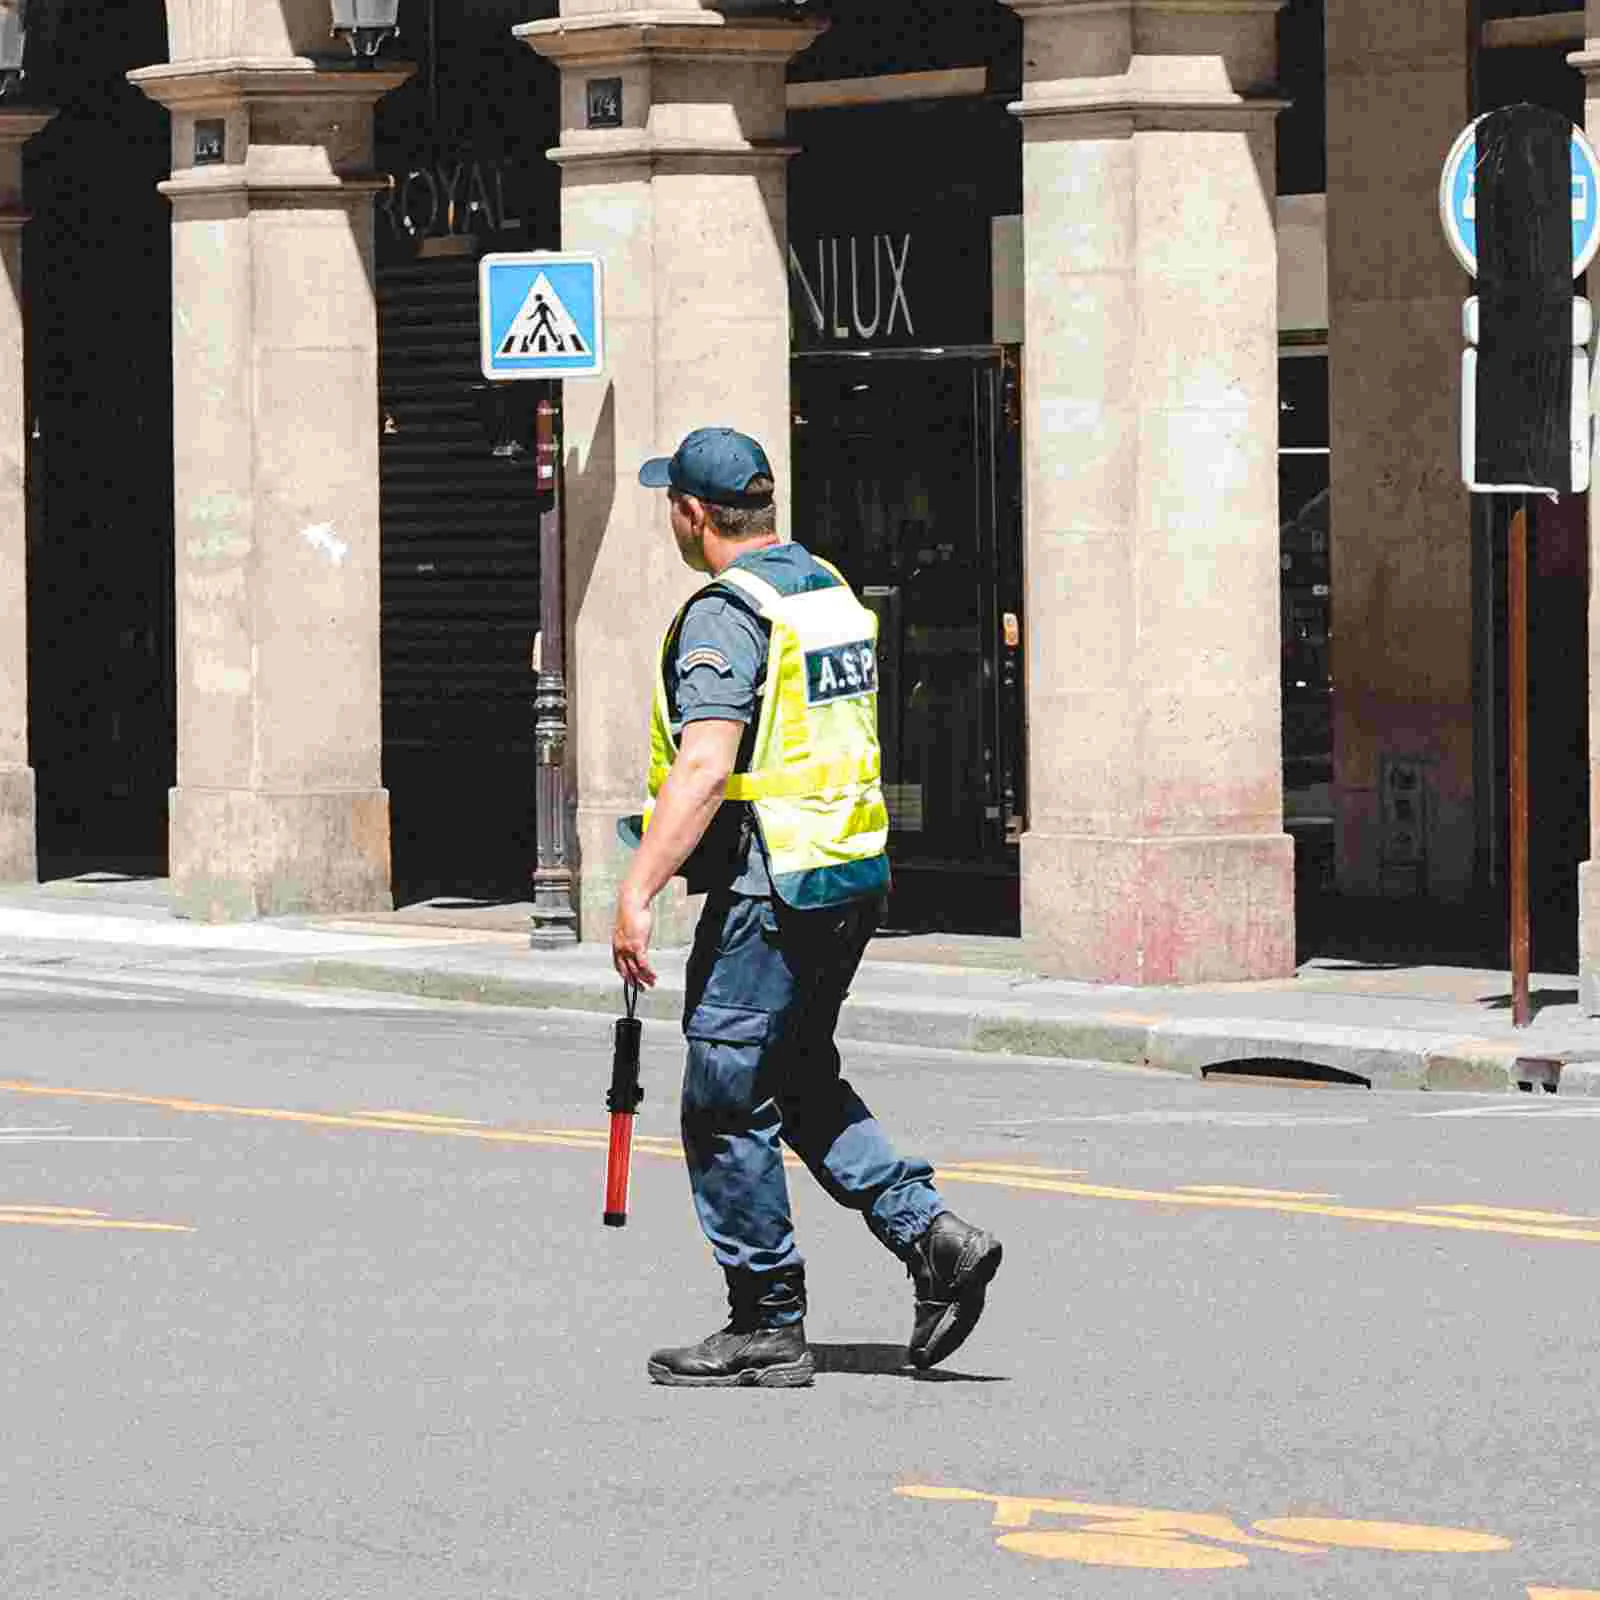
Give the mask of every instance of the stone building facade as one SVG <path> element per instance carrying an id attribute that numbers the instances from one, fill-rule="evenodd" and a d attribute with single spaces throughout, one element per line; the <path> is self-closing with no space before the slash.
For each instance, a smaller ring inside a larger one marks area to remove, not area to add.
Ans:
<path id="1" fill-rule="evenodd" d="M 1133 984 L 1271 978 L 1291 972 L 1310 899 L 1338 894 L 1378 907 L 1492 907 L 1504 886 L 1495 509 L 1469 504 L 1455 473 L 1461 277 L 1439 234 L 1434 196 L 1441 157 L 1474 111 L 1526 97 L 1581 115 L 1600 40 L 1600 2 L 1313 0 L 975 0 L 969 5 L 706 6 L 698 0 L 402 0 L 400 40 L 363 68 L 331 37 L 329 0 L 168 0 L 164 27 L 98 27 L 77 0 L 30 0 L 28 75 L 0 109 L 0 737 L 0 877 L 130 864 L 170 875 L 179 914 L 209 918 L 378 907 L 425 892 L 512 893 L 531 864 L 529 710 L 538 580 L 525 397 L 489 390 L 472 368 L 472 263 L 485 248 L 581 248 L 606 260 L 608 376 L 565 393 L 572 814 L 583 936 L 603 938 L 621 863 L 614 822 L 638 806 L 643 714 L 656 635 L 690 585 L 634 467 L 707 419 L 761 436 L 786 486 L 785 525 L 846 562 L 883 623 L 886 757 L 904 921 L 1022 933 L 1049 972 Z M 1584 967 L 1600 968 L 1600 901 L 1590 877 L 1585 508 L 1540 513 L 1534 761 L 1548 950 L 1581 941 Z"/>

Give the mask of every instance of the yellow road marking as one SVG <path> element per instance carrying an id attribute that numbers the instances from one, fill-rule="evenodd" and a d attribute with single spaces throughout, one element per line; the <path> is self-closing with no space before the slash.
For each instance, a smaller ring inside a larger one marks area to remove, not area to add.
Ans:
<path id="1" fill-rule="evenodd" d="M 1253 1525 L 1262 1531 L 1291 1539 L 1310 1541 L 1339 1548 L 1386 1551 L 1399 1553 L 1464 1554 L 1503 1552 L 1513 1548 L 1511 1541 L 1498 1536 L 1465 1529 L 1384 1522 L 1349 1521 L 1336 1519 L 1287 1517 L 1262 1520 Z"/>
<path id="2" fill-rule="evenodd" d="M 1182 1185 L 1179 1192 L 1201 1195 L 1230 1196 L 1246 1198 L 1279 1199 L 1302 1201 L 1335 1200 L 1337 1196 L 1330 1193 L 1285 1191 L 1229 1185 Z"/>
<path id="3" fill-rule="evenodd" d="M 1082 1176 L 1084 1169 L 1063 1169 L 1046 1167 L 1027 1163 L 1012 1163 L 993 1161 L 961 1161 L 941 1165 L 938 1169 L 939 1173 L 967 1170 L 1027 1176 L 1046 1176 L 1065 1177 Z"/>
<path id="4" fill-rule="evenodd" d="M 0 1212 L 21 1213 L 28 1215 L 53 1215 L 91 1217 L 104 1216 L 103 1212 L 82 1208 L 65 1207 L 42 1205 L 6 1204 L 0 1206 Z"/>
<path id="5" fill-rule="evenodd" d="M 1248 1567 L 1247 1549 L 1263 1549 L 1299 1556 L 1325 1556 L 1334 1548 L 1411 1554 L 1479 1554 L 1509 1551 L 1511 1542 L 1499 1536 L 1461 1528 L 1326 1518 L 1273 1518 L 1254 1522 L 1252 1533 L 1227 1516 L 997 1494 L 952 1487 L 911 1485 L 894 1490 L 901 1497 L 939 1501 L 975 1501 L 994 1505 L 992 1527 L 1004 1530 L 996 1541 L 1000 1548 L 1041 1559 L 1155 1570 L 1191 1570 Z M 1032 1525 L 1035 1514 L 1071 1518 L 1080 1525 L 1067 1529 L 1041 1530 Z"/>
<path id="6" fill-rule="evenodd" d="M 1003 1535 L 995 1542 L 1006 1550 L 1043 1559 L 1070 1561 L 1086 1565 L 1151 1570 L 1215 1570 L 1249 1567 L 1249 1558 L 1240 1552 L 1184 1541 L 1072 1532 L 1028 1532 Z"/>
<path id="7" fill-rule="evenodd" d="M 482 1127 L 483 1123 L 467 1119 L 413 1112 L 386 1110 L 374 1110 L 358 1114 L 390 1121 L 414 1123 L 425 1125 L 465 1127 Z"/>
<path id="8" fill-rule="evenodd" d="M 1352 1221 L 1600 1244 L 1600 1230 L 1460 1215 L 1445 1210 L 1416 1211 L 1344 1206 L 1268 1193 L 1217 1192 L 1227 1186 L 1204 1186 L 1202 1193 L 1184 1189 L 1157 1191 L 1066 1180 L 1038 1174 L 1023 1166 L 966 1164 L 941 1167 L 938 1174 L 945 1182 L 982 1184 L 1084 1198 L 1178 1207 L 1251 1210 Z M 319 1127 L 348 1128 L 478 1140 L 493 1143 L 593 1150 L 605 1146 L 607 1131 L 602 1129 L 529 1129 L 499 1128 L 447 1119 L 420 1121 L 407 1114 L 311 1112 L 200 1101 L 186 1098 L 46 1086 L 18 1080 L 0 1080 L 0 1091 L 41 1097 L 144 1106 L 185 1113 L 235 1116 Z M 681 1158 L 680 1143 L 664 1136 L 639 1135 L 634 1146 L 645 1155 Z M 786 1157 L 786 1166 L 800 1165 L 793 1157 Z"/>
<path id="9" fill-rule="evenodd" d="M 196 1230 L 190 1226 L 157 1222 L 113 1219 L 99 1216 L 89 1217 L 54 1214 L 12 1212 L 0 1210 L 0 1225 L 28 1225 L 69 1228 L 191 1233 Z"/>
<path id="10" fill-rule="evenodd" d="M 1420 1205 L 1417 1209 L 1429 1212 L 1439 1212 L 1512 1221 L 1558 1225 L 1591 1223 L 1600 1220 L 1591 1216 L 1574 1216 L 1560 1213 L 1502 1208 L 1470 1204 Z"/>
<path id="11" fill-rule="evenodd" d="M 1354 1207 L 1290 1200 L 1253 1198 L 1237 1195 L 1187 1193 L 1180 1191 L 1149 1191 L 1122 1187 L 997 1175 L 975 1171 L 949 1171 L 945 1175 L 950 1181 L 992 1184 L 1093 1198 L 1175 1206 L 1254 1210 L 1459 1231 L 1492 1233 L 1522 1237 L 1600 1243 L 1600 1231 L 1519 1224 L 1444 1214 Z"/>
<path id="12" fill-rule="evenodd" d="M 1528 1600 L 1600 1600 L 1600 1590 L 1538 1587 L 1528 1587 L 1527 1592 Z"/>
<path id="13" fill-rule="evenodd" d="M 106 1103 L 139 1105 L 180 1112 L 244 1117 L 314 1126 L 351 1128 L 478 1139 L 490 1142 L 592 1149 L 604 1143 L 606 1135 L 593 1130 L 571 1131 L 527 1131 L 436 1123 L 418 1123 L 375 1115 L 300 1112 L 277 1108 L 240 1106 L 170 1097 L 138 1095 L 120 1092 L 54 1088 L 17 1081 L 0 1081 L 0 1091 L 46 1097 L 82 1099 Z"/>

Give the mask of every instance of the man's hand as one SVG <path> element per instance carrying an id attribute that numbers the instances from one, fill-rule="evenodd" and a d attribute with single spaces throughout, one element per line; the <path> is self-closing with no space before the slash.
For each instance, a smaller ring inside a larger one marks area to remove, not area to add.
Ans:
<path id="1" fill-rule="evenodd" d="M 624 981 L 648 990 L 655 986 L 658 977 L 647 961 L 653 925 L 653 913 L 649 905 L 626 891 L 619 896 L 612 940 L 614 966 Z"/>

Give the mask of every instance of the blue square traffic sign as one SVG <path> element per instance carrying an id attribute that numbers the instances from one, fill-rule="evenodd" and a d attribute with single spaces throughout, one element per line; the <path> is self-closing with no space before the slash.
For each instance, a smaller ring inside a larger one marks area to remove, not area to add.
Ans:
<path id="1" fill-rule="evenodd" d="M 506 381 L 597 376 L 603 371 L 603 315 L 601 263 L 595 256 L 572 253 L 533 252 L 491 254 L 480 262 L 480 311 L 482 370 L 488 379 Z"/>

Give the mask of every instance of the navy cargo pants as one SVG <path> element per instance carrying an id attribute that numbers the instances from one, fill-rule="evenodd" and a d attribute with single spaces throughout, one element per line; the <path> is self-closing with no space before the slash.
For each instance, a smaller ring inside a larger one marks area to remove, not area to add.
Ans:
<path id="1" fill-rule="evenodd" d="M 842 1074 L 833 1034 L 842 1003 L 877 922 L 878 902 L 864 901 L 825 910 L 797 912 L 779 902 L 724 893 L 710 895 L 699 924 L 688 970 L 684 1024 L 688 1057 L 682 1099 L 682 1131 L 694 1202 L 703 1229 L 727 1276 L 734 1305 L 746 1304 L 767 1327 L 792 1323 L 804 1316 L 803 1259 L 795 1243 L 781 1145 L 787 1142 L 833 1199 L 861 1213 L 874 1236 L 899 1255 L 945 1210 L 926 1161 L 902 1158 Z"/>

